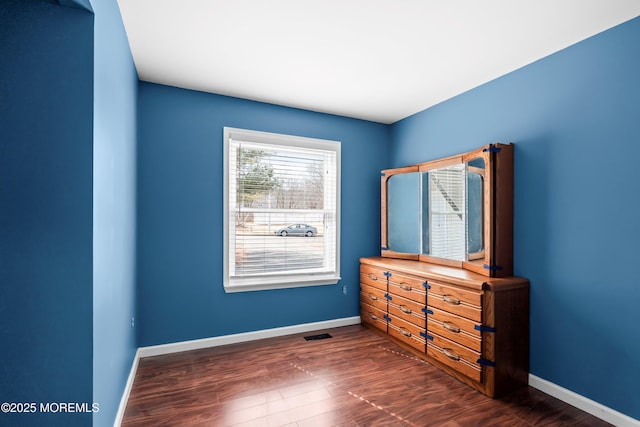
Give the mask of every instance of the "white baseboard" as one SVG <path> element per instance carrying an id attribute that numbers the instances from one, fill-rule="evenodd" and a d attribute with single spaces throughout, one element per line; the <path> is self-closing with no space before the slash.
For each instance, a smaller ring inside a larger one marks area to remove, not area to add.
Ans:
<path id="1" fill-rule="evenodd" d="M 360 324 L 360 316 L 344 318 L 277 328 L 242 333 L 209 338 L 173 343 L 161 345 L 142 347 L 138 349 L 140 357 L 148 357 L 212 347 L 256 340 L 300 333 L 351 325 Z"/>
<path id="2" fill-rule="evenodd" d="M 529 385 L 541 391 L 567 403 L 577 408 L 618 427 L 640 427 L 640 421 L 612 409 L 569 390 L 529 373 Z"/>
<path id="3" fill-rule="evenodd" d="M 120 427 L 123 419 L 126 406 L 134 381 L 137 370 L 138 364 L 140 357 L 140 350 L 138 349 L 135 354 L 132 365 L 125 387 L 118 409 L 114 423 L 114 427 Z"/>

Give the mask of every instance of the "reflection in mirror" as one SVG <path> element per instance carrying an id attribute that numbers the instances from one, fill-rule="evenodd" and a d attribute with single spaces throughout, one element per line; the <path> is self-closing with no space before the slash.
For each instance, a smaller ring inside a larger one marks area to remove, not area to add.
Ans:
<path id="1" fill-rule="evenodd" d="M 420 230 L 420 172 L 392 175 L 387 182 L 387 193 L 388 247 L 394 251 L 409 253 L 418 253 L 420 246 L 420 233 L 416 231 Z"/>
<path id="2" fill-rule="evenodd" d="M 421 227 L 422 225 L 420 252 L 422 254 L 430 254 L 430 223 L 429 218 L 430 212 L 429 208 L 430 204 L 428 195 L 423 195 L 422 189 L 429 189 L 429 176 L 428 172 L 422 172 L 420 175 L 420 192 L 417 196 L 421 199 Z"/>
<path id="3" fill-rule="evenodd" d="M 430 232 L 429 247 L 429 255 L 442 258 L 462 261 L 466 260 L 466 249 L 465 240 L 466 232 L 465 167 L 464 163 L 424 172 L 429 176 L 428 196 L 429 200 L 429 228 Z"/>
<path id="4" fill-rule="evenodd" d="M 482 157 L 478 157 L 470 160 L 467 163 L 469 169 L 479 169 L 484 170 L 485 166 L 485 163 L 483 158 Z"/>
<path id="5" fill-rule="evenodd" d="M 467 171 L 467 252 L 468 260 L 483 258 L 483 177 L 479 172 Z"/>

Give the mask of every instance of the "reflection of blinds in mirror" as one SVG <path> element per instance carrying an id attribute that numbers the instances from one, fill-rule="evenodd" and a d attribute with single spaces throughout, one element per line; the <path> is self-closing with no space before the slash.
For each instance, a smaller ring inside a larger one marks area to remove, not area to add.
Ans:
<path id="1" fill-rule="evenodd" d="M 430 254 L 436 257 L 447 258 L 461 261 L 465 260 L 466 243 L 465 196 L 465 168 L 463 164 L 429 171 L 430 217 Z"/>

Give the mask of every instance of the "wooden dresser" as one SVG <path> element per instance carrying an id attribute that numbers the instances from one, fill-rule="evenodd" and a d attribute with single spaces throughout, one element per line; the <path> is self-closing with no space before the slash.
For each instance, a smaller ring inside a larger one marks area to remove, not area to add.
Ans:
<path id="1" fill-rule="evenodd" d="M 460 268 L 409 260 L 380 257 L 360 258 L 361 317 L 363 324 L 376 328 L 401 346 L 492 398 L 499 397 L 527 384 L 529 363 L 529 283 L 526 279 L 514 277 L 491 278 Z"/>

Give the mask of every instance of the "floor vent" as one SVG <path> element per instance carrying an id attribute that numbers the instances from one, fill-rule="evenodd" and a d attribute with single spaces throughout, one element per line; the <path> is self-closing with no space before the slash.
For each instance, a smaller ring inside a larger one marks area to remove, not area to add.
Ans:
<path id="1" fill-rule="evenodd" d="M 324 333 L 322 334 L 308 336 L 305 336 L 304 339 L 308 341 L 325 339 L 328 338 L 332 338 L 332 336 L 331 335 L 327 333 Z"/>

